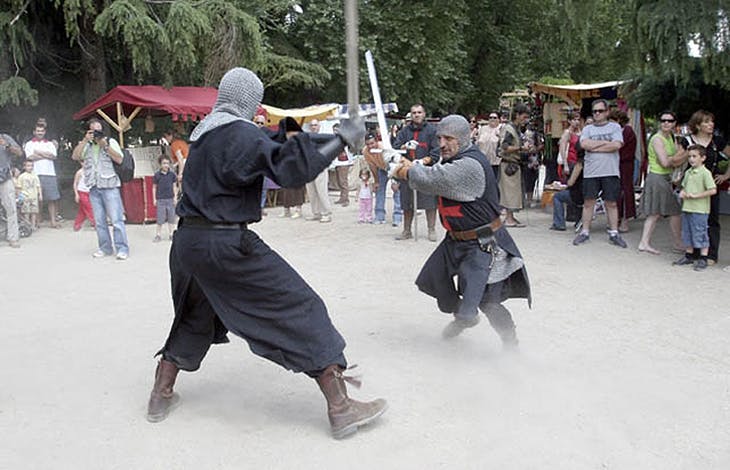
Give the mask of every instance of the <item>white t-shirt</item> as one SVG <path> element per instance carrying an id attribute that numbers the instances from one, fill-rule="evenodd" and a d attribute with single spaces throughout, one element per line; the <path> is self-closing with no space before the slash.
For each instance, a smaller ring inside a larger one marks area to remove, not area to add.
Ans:
<path id="1" fill-rule="evenodd" d="M 608 153 L 604 152 L 592 152 L 586 151 L 585 156 L 583 174 L 585 178 L 612 176 L 620 176 L 619 164 L 620 160 L 618 149 L 617 151 Z M 621 125 L 610 121 L 605 124 L 599 126 L 594 124 L 589 125 L 584 128 L 580 137 L 580 143 L 587 139 L 614 142 L 614 141 L 623 142 L 623 135 Z"/>
<path id="2" fill-rule="evenodd" d="M 45 140 L 29 140 L 24 146 L 24 151 L 27 158 L 37 150 L 49 152 L 56 156 L 56 147 L 52 142 Z M 33 171 L 36 175 L 43 176 L 56 176 L 54 160 L 45 158 L 38 160 L 34 160 L 34 166 Z"/>

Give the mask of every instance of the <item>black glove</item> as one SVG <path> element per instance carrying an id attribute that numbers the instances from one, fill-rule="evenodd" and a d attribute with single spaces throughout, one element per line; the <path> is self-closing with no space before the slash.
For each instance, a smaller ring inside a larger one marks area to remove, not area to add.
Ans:
<path id="1" fill-rule="evenodd" d="M 366 133 L 364 122 L 360 117 L 354 117 L 356 118 L 342 120 L 339 129 L 338 134 L 343 141 L 354 153 L 358 153 L 360 149 L 364 146 L 364 140 Z"/>

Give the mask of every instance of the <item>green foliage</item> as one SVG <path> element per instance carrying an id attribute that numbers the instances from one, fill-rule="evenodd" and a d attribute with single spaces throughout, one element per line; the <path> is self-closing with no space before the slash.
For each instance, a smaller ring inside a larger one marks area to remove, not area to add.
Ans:
<path id="1" fill-rule="evenodd" d="M 572 85 L 576 83 L 570 78 L 564 77 L 559 77 L 545 76 L 536 80 L 540 83 L 550 85 L 555 85 L 559 86 L 564 85 Z"/>
<path id="2" fill-rule="evenodd" d="M 383 100 L 397 102 L 402 110 L 422 101 L 432 114 L 455 112 L 473 114 L 496 108 L 500 94 L 537 80 L 553 84 L 586 83 L 635 77 L 633 102 L 650 108 L 652 102 L 689 108 L 704 99 L 698 90 L 730 91 L 730 65 L 728 19 L 730 0 L 489 0 L 432 0 L 428 2 L 393 2 L 389 0 L 359 0 L 360 99 L 371 99 L 363 53 L 369 49 L 374 54 Z M 267 100 L 286 107 L 322 102 L 344 102 L 346 94 L 343 0 L 0 0 L 0 39 L 6 47 L 0 50 L 0 79 L 16 75 L 24 80 L 3 81 L 3 103 L 34 102 L 33 90 L 51 90 L 50 97 L 69 82 L 82 83 L 88 88 L 108 88 L 119 83 L 160 83 L 166 85 L 215 85 L 225 71 L 234 66 L 246 66 L 258 72 L 267 86 Z M 696 42 L 699 57 L 691 57 L 688 43 Z"/>
<path id="3" fill-rule="evenodd" d="M 646 59 L 644 72 L 659 75 L 668 73 L 679 83 L 688 83 L 696 69 L 698 60 L 704 82 L 730 90 L 730 36 L 728 18 L 730 11 L 730 3 L 726 0 L 696 0 L 692 2 L 684 2 L 677 0 L 636 0 L 637 7 L 636 12 L 638 40 L 642 45 L 642 52 Z M 697 54 L 691 54 L 690 44 L 693 44 Z"/>
<path id="4" fill-rule="evenodd" d="M 25 105 L 35 106 L 38 102 L 38 92 L 32 88 L 28 82 L 24 78 L 18 77 L 12 77 L 0 82 L 0 108 L 10 105 L 20 106 Z"/>
<path id="5" fill-rule="evenodd" d="M 10 1 L 0 1 L 0 3 L 3 7 L 0 11 L 0 41 L 6 49 L 2 55 L 7 54 L 12 60 L 15 67 L 25 67 L 27 58 L 36 50 L 36 45 L 34 39 L 22 14 L 21 13 L 24 4 L 16 0 Z M 17 18 L 16 19 L 16 15 L 21 15 Z"/>

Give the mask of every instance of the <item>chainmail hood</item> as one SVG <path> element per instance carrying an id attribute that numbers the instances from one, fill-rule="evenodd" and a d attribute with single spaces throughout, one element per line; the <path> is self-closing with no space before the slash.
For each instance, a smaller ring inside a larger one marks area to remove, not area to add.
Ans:
<path id="1" fill-rule="evenodd" d="M 469 123 L 462 115 L 449 115 L 442 119 L 437 126 L 437 137 L 442 135 L 456 138 L 459 144 L 459 152 L 463 152 L 465 150 L 471 145 L 470 136 L 471 131 L 470 128 Z"/>
<path id="2" fill-rule="evenodd" d="M 194 130 L 189 141 L 197 140 L 204 134 L 216 128 L 238 120 L 250 122 L 263 98 L 263 84 L 254 72 L 242 67 L 230 69 L 223 77 L 219 83 L 217 100 L 211 112 Z"/>

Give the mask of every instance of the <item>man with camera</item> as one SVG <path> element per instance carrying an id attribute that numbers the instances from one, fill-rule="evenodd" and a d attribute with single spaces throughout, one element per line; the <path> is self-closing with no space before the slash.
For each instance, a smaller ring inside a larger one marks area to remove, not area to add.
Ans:
<path id="1" fill-rule="evenodd" d="M 417 278 L 416 283 L 420 290 L 436 299 L 441 312 L 453 315 L 454 319 L 442 332 L 444 338 L 451 338 L 480 322 L 477 309 L 481 309 L 501 338 L 505 349 L 515 349 L 518 343 L 514 323 L 510 313 L 501 303 L 510 298 L 525 298 L 531 303 L 530 285 L 520 252 L 501 221 L 498 191 L 493 171 L 487 158 L 471 143 L 469 122 L 461 115 L 449 115 L 438 124 L 436 134 L 438 138 L 441 161 L 430 167 L 414 163 L 404 158 L 394 172 L 399 179 L 407 180 L 411 188 L 438 196 L 439 214 L 447 235 L 426 262 Z M 454 275 L 458 277 L 458 288 L 453 283 Z"/>
<path id="2" fill-rule="evenodd" d="M 89 122 L 87 130 L 83 138 L 73 150 L 72 159 L 83 162 L 83 171 L 85 184 L 89 187 L 89 195 L 96 223 L 96 229 L 98 241 L 98 249 L 92 255 L 95 259 L 116 254 L 117 260 L 126 260 L 129 255 L 129 247 L 123 215 L 124 211 L 120 194 L 121 181 L 114 168 L 114 163 L 120 164 L 123 159 L 123 153 L 118 141 L 105 135 L 103 122 L 93 117 Z M 113 228 L 113 240 L 105 222 L 107 218 L 111 221 Z"/>

